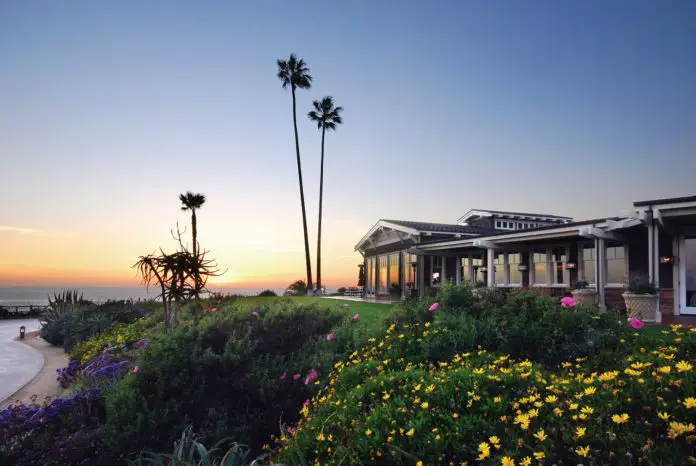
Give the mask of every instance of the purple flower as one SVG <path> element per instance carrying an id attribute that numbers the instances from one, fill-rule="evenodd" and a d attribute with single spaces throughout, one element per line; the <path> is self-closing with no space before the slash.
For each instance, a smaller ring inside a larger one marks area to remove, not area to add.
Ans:
<path id="1" fill-rule="evenodd" d="M 428 308 L 428 312 L 431 313 L 432 313 L 436 312 L 440 305 L 437 301 L 436 303 L 434 303 Z"/>
<path id="2" fill-rule="evenodd" d="M 314 380 L 318 378 L 318 373 L 315 369 L 311 369 L 310 373 L 309 373 L 305 379 L 304 384 L 307 385 L 314 381 Z"/>

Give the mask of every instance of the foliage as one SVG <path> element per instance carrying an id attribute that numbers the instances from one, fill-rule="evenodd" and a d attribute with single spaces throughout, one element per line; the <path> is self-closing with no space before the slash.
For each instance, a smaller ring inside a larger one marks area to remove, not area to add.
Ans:
<path id="1" fill-rule="evenodd" d="M 48 301 L 48 307 L 54 309 L 60 308 L 65 305 L 71 305 L 78 306 L 92 304 L 91 301 L 84 299 L 83 295 L 84 294 L 75 289 L 66 289 L 59 293 L 54 293 L 52 298 L 49 294 Z"/>
<path id="2" fill-rule="evenodd" d="M 278 294 L 274 291 L 269 289 L 261 291 L 258 295 L 260 297 L 276 297 L 277 295 Z"/>
<path id="3" fill-rule="evenodd" d="M 287 464 L 405 464 L 523 464 L 682 464 L 694 453 L 696 396 L 696 374 L 693 370 L 696 344 L 696 329 L 686 331 L 677 326 L 661 338 L 655 351 L 646 351 L 644 346 L 653 340 L 640 333 L 632 334 L 622 343 L 637 349 L 620 360 L 616 370 L 598 370 L 587 366 L 584 358 L 573 358 L 552 371 L 528 360 L 494 354 L 482 349 L 456 353 L 446 360 L 434 360 L 426 355 L 418 361 L 401 356 L 400 350 L 411 345 L 418 348 L 434 334 L 448 334 L 453 329 L 417 322 L 398 330 L 393 325 L 383 338 L 352 354 L 338 364 L 321 391 L 301 411 L 303 418 L 296 427 L 289 427 L 282 439 L 279 460 Z"/>
<path id="4" fill-rule="evenodd" d="M 197 225 L 196 210 L 202 207 L 206 200 L 205 194 L 195 194 L 189 191 L 184 194 L 180 194 L 179 199 L 182 204 L 181 209 L 183 211 L 191 210 L 192 244 L 192 252 L 194 257 L 198 257 L 199 246 L 197 238 Z"/>
<path id="5" fill-rule="evenodd" d="M 268 439 L 269 433 L 276 431 L 280 419 L 295 421 L 297 409 L 315 390 L 314 379 L 328 373 L 335 358 L 354 346 L 353 325 L 346 313 L 309 306 L 296 306 L 286 301 L 279 300 L 269 307 L 251 313 L 231 305 L 196 317 L 190 316 L 199 305 L 195 303 L 181 315 L 187 319 L 168 333 L 157 332 L 150 335 L 151 344 L 136 361 L 140 372 L 129 374 L 114 386 L 107 396 L 107 425 L 112 456 L 144 448 L 165 449 L 187 425 L 192 424 L 204 442 L 226 437 L 234 438 L 258 450 Z M 334 338 L 328 341 L 327 336 L 341 321 L 343 330 L 335 330 Z"/>
<path id="6" fill-rule="evenodd" d="M 287 291 L 293 294 L 294 295 L 306 295 L 307 291 L 307 286 L 304 280 L 297 280 L 288 286 Z"/>
<path id="7" fill-rule="evenodd" d="M 648 294 L 655 295 L 659 293 L 655 285 L 648 277 L 643 276 L 639 276 L 631 279 L 627 285 L 626 289 L 629 293 L 640 294 Z"/>
<path id="8" fill-rule="evenodd" d="M 363 286 L 364 288 L 366 279 L 365 278 L 365 274 L 364 263 L 362 263 L 358 265 L 359 270 L 358 277 L 357 285 L 358 287 Z"/>
<path id="9" fill-rule="evenodd" d="M 249 450 L 245 446 L 235 443 L 222 455 L 222 448 L 224 444 L 229 443 L 224 440 L 219 441 L 213 447 L 208 448 L 196 439 L 196 435 L 193 431 L 193 426 L 189 425 L 184 430 L 179 441 L 175 442 L 173 453 L 168 454 L 145 452 L 135 461 L 128 462 L 132 466 L 196 466 L 200 465 L 211 466 L 264 466 L 266 454 L 252 461 L 248 460 Z"/>
<path id="10" fill-rule="evenodd" d="M 573 290 L 584 290 L 589 288 L 589 284 L 587 281 L 581 280 L 577 280 L 579 281 L 574 282 L 572 286 Z"/>
<path id="11" fill-rule="evenodd" d="M 83 342 L 74 347 L 70 352 L 71 359 L 83 364 L 87 362 L 110 347 L 116 347 L 122 345 L 128 347 L 141 340 L 145 337 L 153 326 L 158 324 L 156 318 L 151 317 L 149 318 L 143 318 L 128 324 L 116 324 L 112 326 L 106 331 Z"/>
<path id="12" fill-rule="evenodd" d="M 337 289 L 337 293 L 340 295 L 342 295 L 346 293 L 347 289 L 346 287 L 340 287 Z"/>
<path id="13" fill-rule="evenodd" d="M 104 408 L 99 389 L 91 389 L 66 398 L 58 398 L 44 406 L 17 404 L 0 410 L 0 464 L 29 464 L 56 465 L 75 464 L 88 465 L 96 463 L 103 452 L 103 431 L 102 427 Z"/>

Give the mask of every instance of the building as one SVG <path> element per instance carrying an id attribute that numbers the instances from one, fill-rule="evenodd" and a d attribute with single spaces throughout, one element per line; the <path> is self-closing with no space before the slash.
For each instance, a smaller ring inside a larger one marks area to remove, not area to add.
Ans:
<path id="1" fill-rule="evenodd" d="M 645 276 L 659 288 L 660 304 L 657 320 L 664 314 L 687 315 L 696 313 L 696 196 L 685 197 L 634 202 L 631 216 L 575 221 L 571 218 L 545 214 L 472 209 L 452 224 L 389 220 L 379 220 L 354 247 L 364 256 L 366 279 L 365 295 L 377 297 L 404 297 L 412 288 L 421 296 L 435 291 L 445 281 L 456 283 L 468 280 L 483 286 L 512 288 L 528 287 L 553 296 L 565 295 L 576 281 L 587 281 L 597 292 L 597 304 L 603 309 L 624 307 L 622 295 L 625 286 L 632 277 Z"/>

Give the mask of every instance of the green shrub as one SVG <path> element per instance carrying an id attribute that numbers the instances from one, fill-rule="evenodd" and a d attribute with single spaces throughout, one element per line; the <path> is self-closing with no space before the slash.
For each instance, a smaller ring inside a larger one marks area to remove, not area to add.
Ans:
<path id="1" fill-rule="evenodd" d="M 260 297 L 276 297 L 277 295 L 277 293 L 272 290 L 268 289 L 266 290 L 264 290 L 257 295 Z"/>

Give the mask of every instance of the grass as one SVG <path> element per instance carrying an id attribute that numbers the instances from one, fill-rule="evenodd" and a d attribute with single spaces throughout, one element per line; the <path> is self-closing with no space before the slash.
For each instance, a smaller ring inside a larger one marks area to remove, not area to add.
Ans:
<path id="1" fill-rule="evenodd" d="M 361 322 L 365 323 L 370 330 L 375 330 L 379 329 L 383 320 L 391 315 L 398 305 L 355 301 L 302 296 L 303 297 L 240 297 L 234 303 L 245 306 L 250 308 L 269 305 L 274 302 L 280 300 L 291 300 L 299 304 L 308 304 L 317 303 L 324 307 L 339 309 L 343 309 L 346 303 L 348 306 L 348 312 L 351 316 L 356 313 L 359 314 Z"/>

